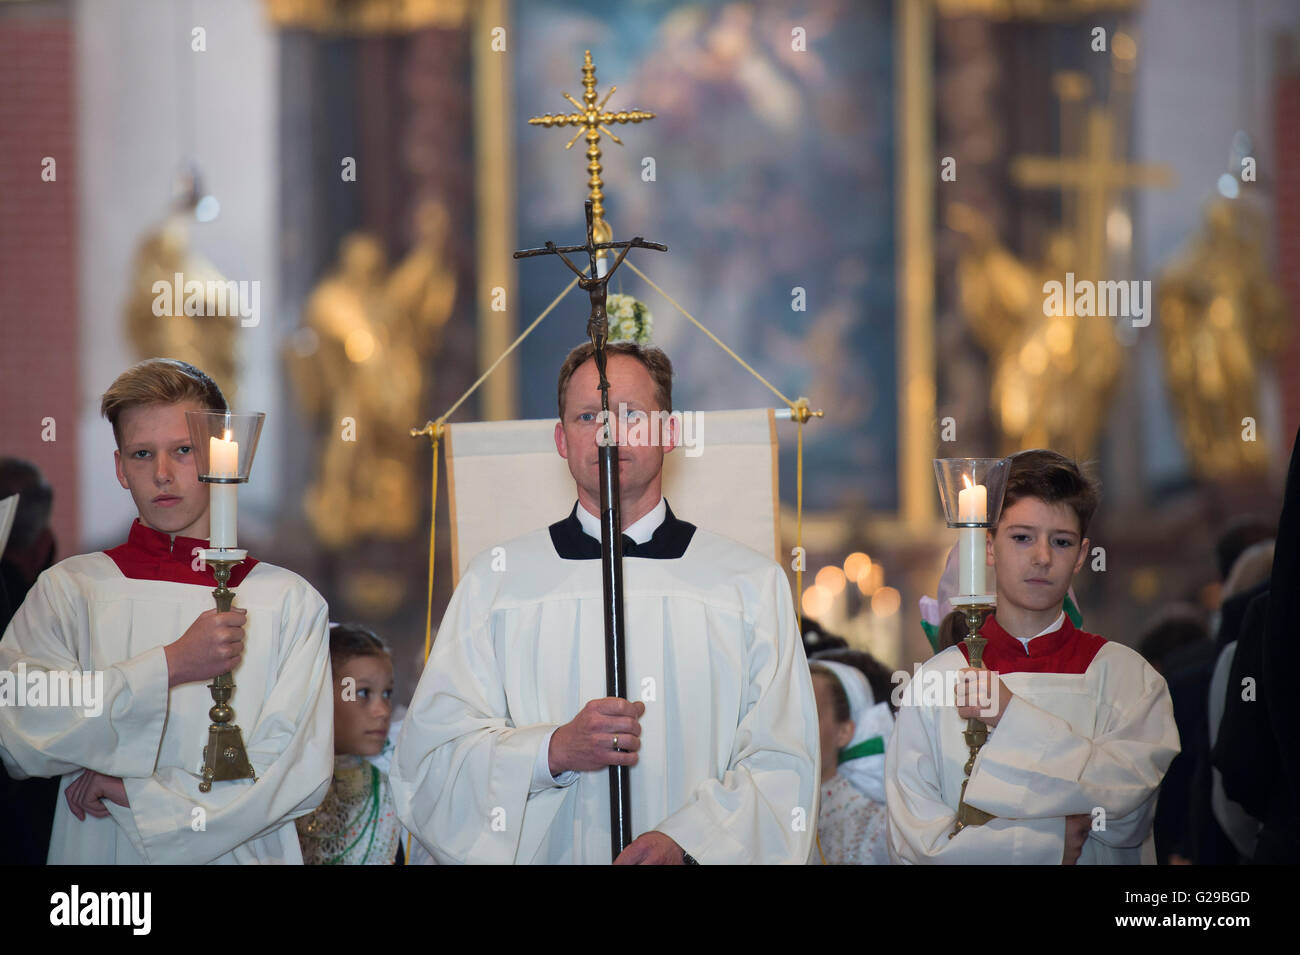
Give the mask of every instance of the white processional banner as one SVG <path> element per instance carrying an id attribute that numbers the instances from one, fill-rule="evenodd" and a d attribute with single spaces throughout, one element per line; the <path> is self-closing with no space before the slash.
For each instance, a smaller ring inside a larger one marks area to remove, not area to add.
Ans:
<path id="1" fill-rule="evenodd" d="M 449 424 L 446 445 L 453 571 L 456 584 L 473 557 L 514 537 L 549 525 L 567 516 L 576 500 L 574 481 L 554 444 L 555 419 Z M 693 447 L 678 447 L 665 457 L 663 493 L 678 518 L 735 540 L 781 563 L 778 508 L 778 451 L 774 413 L 770 408 L 732 411 L 694 412 Z"/>

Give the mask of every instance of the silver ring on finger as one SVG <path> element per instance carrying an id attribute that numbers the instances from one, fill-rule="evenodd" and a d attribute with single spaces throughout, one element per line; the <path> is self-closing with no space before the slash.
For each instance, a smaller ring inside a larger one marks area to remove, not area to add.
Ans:
<path id="1" fill-rule="evenodd" d="M 613 748 L 616 752 L 618 749 L 618 739 L 617 735 L 613 735 Z"/>

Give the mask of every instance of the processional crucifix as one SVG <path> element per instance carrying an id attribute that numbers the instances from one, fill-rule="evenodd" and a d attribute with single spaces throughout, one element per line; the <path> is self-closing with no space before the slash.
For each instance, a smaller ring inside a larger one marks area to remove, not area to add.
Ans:
<path id="1" fill-rule="evenodd" d="M 622 565 L 622 533 L 617 442 L 611 437 L 606 369 L 608 326 L 606 303 L 608 281 L 633 247 L 667 252 L 665 245 L 644 241 L 640 235 L 627 242 L 612 242 L 612 231 L 604 217 L 599 139 L 602 132 L 621 146 L 621 141 L 609 128 L 609 124 L 639 123 L 655 117 L 653 113 L 637 109 L 612 112 L 604 109 L 617 87 L 613 86 L 598 104 L 595 70 L 589 49 L 583 56 L 583 103 L 564 93 L 577 112 L 530 118 L 530 124 L 548 127 L 576 126 L 580 128 L 564 147 L 568 150 L 585 133 L 587 144 L 588 198 L 585 203 L 586 237 L 585 245 L 560 247 L 548 241 L 543 248 L 514 252 L 515 259 L 556 254 L 578 278 L 578 285 L 589 294 L 591 308 L 586 331 L 593 344 L 604 430 L 599 449 L 602 571 L 606 649 L 606 691 L 608 696 L 626 699 L 627 687 L 624 636 Z M 612 858 L 616 859 L 632 840 L 629 769 L 625 766 L 609 766 Z M 566 253 L 586 251 L 588 258 L 587 270 L 577 267 Z M 606 268 L 608 250 L 621 250 L 611 267 Z"/>
<path id="2" fill-rule="evenodd" d="M 558 247 L 548 240 L 544 247 L 514 252 L 515 259 L 556 254 L 578 278 L 578 285 L 589 294 L 591 307 L 586 331 L 593 345 L 601 400 L 601 419 L 604 430 L 599 449 L 602 575 L 606 661 L 606 694 L 611 697 L 627 699 L 623 601 L 622 552 L 618 451 L 618 441 L 611 439 L 608 390 L 609 384 L 606 374 L 608 327 L 606 300 L 608 281 L 633 247 L 667 252 L 665 245 L 645 241 L 639 236 L 624 242 L 595 242 L 593 204 L 589 198 L 585 203 L 586 241 L 585 245 Z M 615 859 L 632 840 L 630 802 L 630 775 L 628 766 L 610 766 L 611 852 Z M 598 261 L 598 253 L 612 249 L 621 250 L 610 268 L 602 273 Z M 565 253 L 587 252 L 588 269 L 580 269 Z"/>
<path id="3" fill-rule="evenodd" d="M 587 144 L 588 195 L 593 205 L 595 238 L 602 243 L 612 240 L 612 232 L 604 216 L 602 167 L 599 140 L 602 132 L 620 147 L 623 141 L 608 127 L 613 124 L 635 124 L 654 118 L 654 113 L 634 108 L 626 110 L 610 111 L 604 108 L 618 88 L 613 85 L 598 104 L 595 68 L 589 50 L 584 52 L 583 79 L 583 103 L 566 93 L 561 93 L 575 108 L 576 112 L 564 114 L 547 114 L 529 119 L 529 124 L 547 128 L 570 126 L 580 127 L 564 147 L 569 150 L 580 137 L 585 137 Z"/>

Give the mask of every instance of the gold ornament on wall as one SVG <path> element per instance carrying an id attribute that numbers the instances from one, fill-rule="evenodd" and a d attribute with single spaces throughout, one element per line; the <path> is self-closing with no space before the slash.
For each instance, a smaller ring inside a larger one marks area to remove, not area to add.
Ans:
<path id="1" fill-rule="evenodd" d="M 298 402 L 316 436 L 317 466 L 305 497 L 306 515 L 318 539 L 330 550 L 341 550 L 363 538 L 395 540 L 408 538 L 418 523 L 419 453 L 407 435 L 408 422 L 418 417 L 429 369 L 441 346 L 441 334 L 455 304 L 456 280 L 443 259 L 448 214 L 440 204 L 429 203 L 417 210 L 417 243 L 391 273 L 380 241 L 362 232 L 344 238 L 335 268 L 318 283 L 305 304 L 302 324 L 285 354 Z"/>
<path id="2" fill-rule="evenodd" d="M 1043 283 L 1061 278 L 1076 259 L 1072 237 L 1060 230 L 1050 234 L 1042 263 L 1025 264 L 998 242 L 990 224 L 972 208 L 956 202 L 948 209 L 948 225 L 970 239 L 957 267 L 961 306 L 968 324 L 990 359 L 993 416 L 1001 435 L 1001 454 L 1037 447 L 1068 449 L 1073 456 L 1090 457 L 1094 452 L 1111 403 L 1123 357 L 1112 323 L 1104 317 L 1076 317 L 1069 299 L 1051 314 L 1044 314 Z"/>
<path id="3" fill-rule="evenodd" d="M 1160 337 L 1168 388 L 1180 418 L 1184 444 L 1197 474 L 1208 479 L 1266 471 L 1272 454 L 1264 435 L 1243 439 L 1243 419 L 1261 417 L 1260 378 L 1261 364 L 1280 352 L 1291 331 L 1282 291 L 1269 274 L 1264 262 L 1264 223 L 1260 214 L 1239 200 L 1220 199 L 1207 206 L 1205 227 L 1159 277 L 1157 293 Z"/>
<path id="4" fill-rule="evenodd" d="M 471 10 L 471 0 L 264 0 L 267 18 L 276 28 L 305 30 L 328 34 L 362 35 L 382 33 L 403 33 L 432 27 L 443 28 L 460 28 L 468 21 Z"/>
<path id="5" fill-rule="evenodd" d="M 236 401 L 238 381 L 236 345 L 241 319 L 225 278 L 213 264 L 191 248 L 190 231 L 201 190 L 196 173 L 187 170 L 175 181 L 176 198 L 165 220 L 142 237 L 133 256 L 128 295 L 124 310 L 125 328 L 136 358 L 166 357 L 186 361 L 207 373 L 221 388 L 230 404 Z"/>

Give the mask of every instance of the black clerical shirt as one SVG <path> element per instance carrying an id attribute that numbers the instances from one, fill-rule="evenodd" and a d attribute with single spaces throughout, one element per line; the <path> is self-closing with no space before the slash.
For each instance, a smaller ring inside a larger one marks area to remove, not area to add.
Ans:
<path id="1" fill-rule="evenodd" d="M 683 556 L 696 529 L 695 525 L 677 519 L 664 500 L 664 518 L 654 530 L 649 539 L 639 543 L 626 533 L 622 534 L 623 556 L 653 559 L 677 559 Z M 599 559 L 601 555 L 599 536 L 594 536 L 586 530 L 578 514 L 579 503 L 575 503 L 574 508 L 566 519 L 550 525 L 549 532 L 558 556 L 567 560 Z"/>

